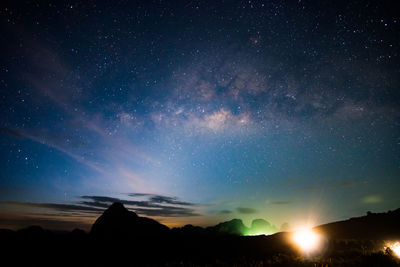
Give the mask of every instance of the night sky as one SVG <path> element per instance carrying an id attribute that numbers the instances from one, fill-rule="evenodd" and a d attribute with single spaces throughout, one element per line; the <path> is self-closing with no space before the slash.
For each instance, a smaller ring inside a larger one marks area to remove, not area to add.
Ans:
<path id="1" fill-rule="evenodd" d="M 140 215 L 152 217 L 172 227 L 186 224 L 209 225 L 239 217 L 248 225 L 254 218 L 264 218 L 279 229 L 286 222 L 293 228 L 306 224 L 318 224 L 400 207 L 400 15 L 393 1 L 160 1 L 143 1 L 1 1 L 0 12 L 0 228 L 17 229 L 34 223 L 52 229 L 88 228 L 94 220 L 111 202 L 119 201 Z"/>

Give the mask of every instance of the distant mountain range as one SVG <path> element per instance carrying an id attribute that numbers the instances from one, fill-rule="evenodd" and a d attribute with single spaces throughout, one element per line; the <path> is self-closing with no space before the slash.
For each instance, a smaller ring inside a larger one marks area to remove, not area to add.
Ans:
<path id="1" fill-rule="evenodd" d="M 276 227 L 262 219 L 257 219 L 252 222 L 251 227 L 246 227 L 240 219 L 235 219 L 225 222 L 220 223 L 214 226 L 203 228 L 198 226 L 188 225 L 183 227 L 170 229 L 154 220 L 149 218 L 139 216 L 135 213 L 126 209 L 121 203 L 114 203 L 96 220 L 92 227 L 90 234 L 96 236 L 108 237 L 137 236 L 171 235 L 175 234 L 182 235 L 206 235 L 217 234 L 236 235 L 240 236 L 245 235 L 255 235 L 272 234 L 277 231 Z M 314 228 L 316 231 L 323 232 L 327 238 L 338 239 L 387 239 L 400 237 L 400 209 L 384 213 L 369 213 L 365 216 L 337 222 L 321 225 Z"/>
<path id="2" fill-rule="evenodd" d="M 245 226 L 241 219 L 235 219 L 217 224 L 217 225 L 204 228 L 199 226 L 194 226 L 189 224 L 184 226 L 170 229 L 166 226 L 150 218 L 138 216 L 136 213 L 125 208 L 123 204 L 116 202 L 103 212 L 93 224 L 89 233 L 92 236 L 102 238 L 116 238 L 116 239 L 140 236 L 181 235 L 213 235 L 217 234 L 230 235 L 236 235 L 238 236 L 252 234 L 256 232 L 261 234 L 266 233 L 271 233 L 276 232 L 276 228 L 263 219 L 254 220 L 250 228 Z M 32 226 L 16 231 L 5 229 L 0 229 L 0 236 L 6 237 L 10 237 L 16 234 L 19 236 L 25 236 L 35 238 L 45 238 L 54 235 L 66 235 L 70 232 L 64 231 L 51 231 L 42 229 L 40 226 Z M 75 229 L 71 234 L 85 234 L 83 230 Z"/>
<path id="3" fill-rule="evenodd" d="M 253 221 L 250 228 L 246 227 L 240 219 L 234 219 L 230 221 L 220 223 L 214 226 L 205 228 L 197 226 L 188 225 L 178 228 L 174 228 L 169 232 L 169 228 L 152 219 L 138 216 L 136 213 L 128 210 L 120 203 L 114 203 L 96 220 L 91 229 L 90 233 L 95 236 L 110 237 L 133 236 L 147 235 L 151 236 L 158 235 L 165 235 L 170 233 L 190 235 L 197 234 L 223 234 L 242 235 L 273 234 L 278 230 L 264 219 L 257 219 Z"/>
<path id="4" fill-rule="evenodd" d="M 93 224 L 89 234 L 92 236 L 100 238 L 125 238 L 141 236 L 165 236 L 177 235 L 182 236 L 205 235 L 234 235 L 238 236 L 257 235 L 267 235 L 277 233 L 277 228 L 266 221 L 262 219 L 253 220 L 251 227 L 246 227 L 240 219 L 234 219 L 206 228 L 190 225 L 170 229 L 166 226 L 152 219 L 139 216 L 134 212 L 128 210 L 120 203 L 113 203 Z M 347 220 L 330 223 L 314 227 L 315 230 L 322 233 L 329 239 L 372 239 L 377 240 L 400 239 L 400 209 L 383 213 L 374 213 L 368 212 L 366 216 L 352 218 Z M 37 237 L 44 237 L 56 234 L 65 234 L 68 232 L 52 232 L 45 230 L 38 226 L 33 226 L 17 231 L 18 235 L 23 235 Z M 13 236 L 14 231 L 5 229 L 0 229 L 0 236 L 7 237 Z M 84 235 L 84 231 L 76 229 L 72 232 L 75 236 L 80 235 Z M 281 232 L 274 235 L 282 236 Z"/>
<path id="5" fill-rule="evenodd" d="M 326 236 L 322 257 L 317 262 L 309 264 L 301 259 L 298 248 L 291 243 L 291 232 L 282 232 L 271 235 L 246 236 L 270 231 L 275 228 L 264 220 L 258 219 L 253 221 L 250 227 L 246 227 L 241 220 L 235 219 L 206 228 L 190 225 L 171 229 L 155 220 L 139 216 L 134 212 L 128 210 L 120 203 L 114 203 L 96 220 L 88 234 L 81 230 L 75 230 L 71 232 L 54 232 L 45 230 L 38 226 L 33 226 L 17 231 L 0 229 L 0 239 L 6 246 L 3 255 L 14 262 L 15 266 L 30 265 L 43 266 L 43 262 L 49 266 L 75 266 L 79 265 L 90 266 L 150 265 L 155 266 L 165 265 L 176 266 L 202 266 L 207 263 L 217 264 L 222 261 L 222 266 L 252 266 L 259 262 L 263 266 L 316 266 L 366 266 L 398 266 L 396 260 L 389 254 L 379 254 L 386 240 L 400 239 L 400 209 L 383 213 L 369 213 L 365 216 L 319 226 L 314 229 Z"/>

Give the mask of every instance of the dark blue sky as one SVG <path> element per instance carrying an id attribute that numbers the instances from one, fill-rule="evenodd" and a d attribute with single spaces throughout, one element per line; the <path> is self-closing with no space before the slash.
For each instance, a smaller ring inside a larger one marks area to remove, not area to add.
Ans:
<path id="1" fill-rule="evenodd" d="M 364 214 L 368 210 L 383 211 L 400 206 L 400 113 L 399 14 L 395 12 L 393 1 L 233 1 L 23 1 L 1 4 L 0 103 L 2 108 L 0 143 L 0 227 L 16 228 L 32 223 L 58 228 L 85 227 L 111 202 L 118 200 L 144 216 L 151 216 L 171 226 L 188 223 L 206 225 L 237 217 L 248 223 L 254 218 L 264 218 L 279 227 L 284 221 L 295 227 L 308 223 L 317 224 Z"/>

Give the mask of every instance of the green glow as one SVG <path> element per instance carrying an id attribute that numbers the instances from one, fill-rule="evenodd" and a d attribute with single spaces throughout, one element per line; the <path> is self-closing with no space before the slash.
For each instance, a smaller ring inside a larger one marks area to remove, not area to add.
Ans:
<path id="1" fill-rule="evenodd" d="M 266 235 L 270 235 L 276 233 L 274 232 L 254 232 L 250 231 L 247 233 L 243 235 L 247 236 L 251 236 Z"/>
<path id="2" fill-rule="evenodd" d="M 246 236 L 266 235 L 270 235 L 275 233 L 279 230 L 273 225 L 272 225 L 268 222 L 262 219 L 256 219 L 254 220 L 253 220 L 250 228 L 246 228 L 243 232 L 242 234 Z"/>

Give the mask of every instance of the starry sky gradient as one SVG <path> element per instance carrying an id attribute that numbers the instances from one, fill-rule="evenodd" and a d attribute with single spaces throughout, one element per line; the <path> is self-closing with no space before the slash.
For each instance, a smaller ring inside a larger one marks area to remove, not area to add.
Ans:
<path id="1" fill-rule="evenodd" d="M 287 221 L 292 227 L 307 223 L 318 224 L 364 214 L 367 210 L 384 211 L 400 207 L 400 76 L 399 47 L 400 17 L 392 1 L 231 1 L 15 1 L 1 3 L 0 102 L 2 113 L 0 123 L 0 227 L 17 228 L 31 224 L 38 224 L 57 229 L 87 228 L 110 202 L 119 201 L 143 216 L 153 217 L 170 226 L 187 224 L 209 225 L 239 217 L 248 225 L 253 218 L 264 218 L 278 227 Z"/>

